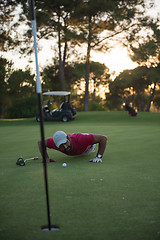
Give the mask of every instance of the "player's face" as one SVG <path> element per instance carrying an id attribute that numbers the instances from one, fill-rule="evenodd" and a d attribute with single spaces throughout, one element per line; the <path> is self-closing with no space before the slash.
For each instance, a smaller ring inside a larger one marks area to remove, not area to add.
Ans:
<path id="1" fill-rule="evenodd" d="M 67 153 L 71 151 L 72 149 L 72 144 L 70 140 L 71 139 L 67 139 L 67 142 L 63 144 L 62 143 L 59 147 L 60 150 Z"/>

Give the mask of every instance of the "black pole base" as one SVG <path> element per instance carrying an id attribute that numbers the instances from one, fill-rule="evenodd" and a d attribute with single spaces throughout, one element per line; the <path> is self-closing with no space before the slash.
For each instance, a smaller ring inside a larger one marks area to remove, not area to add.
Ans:
<path id="1" fill-rule="evenodd" d="M 49 225 L 44 225 L 40 227 L 42 231 L 59 231 L 60 227 L 59 229 L 59 226 L 54 225 L 48 226 Z"/>

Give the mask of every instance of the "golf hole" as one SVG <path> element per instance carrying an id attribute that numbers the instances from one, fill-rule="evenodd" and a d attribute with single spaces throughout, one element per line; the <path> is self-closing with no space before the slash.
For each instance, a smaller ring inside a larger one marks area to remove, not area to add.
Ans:
<path id="1" fill-rule="evenodd" d="M 53 225 L 50 226 L 50 229 L 48 225 L 43 225 L 42 227 L 41 225 L 41 230 L 44 231 L 59 231 L 59 226 Z"/>

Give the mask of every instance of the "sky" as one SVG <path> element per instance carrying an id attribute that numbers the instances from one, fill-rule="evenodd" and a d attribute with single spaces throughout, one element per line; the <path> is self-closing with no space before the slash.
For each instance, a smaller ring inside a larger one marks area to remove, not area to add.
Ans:
<path id="1" fill-rule="evenodd" d="M 109 68 L 111 72 L 115 71 L 115 75 L 117 75 L 121 72 L 126 69 L 131 69 L 136 68 L 137 64 L 131 61 L 128 54 L 126 49 L 119 45 L 117 45 L 108 53 L 96 53 L 92 51 L 91 54 L 91 60 L 94 61 L 103 63 Z M 51 46 L 47 41 L 47 45 L 45 40 L 40 40 L 42 41 L 38 42 L 39 46 L 43 49 L 42 50 L 38 52 L 38 56 L 39 68 L 43 67 L 51 62 L 54 55 L 54 53 L 52 49 L 51 51 Z M 14 67 L 16 68 L 20 68 L 25 69 L 26 67 L 29 63 L 29 59 L 24 57 L 19 54 L 11 52 L 8 52 L 4 54 L 4 58 L 5 57 L 14 62 Z M 153 9 L 149 9 L 148 13 L 152 16 L 156 16 L 159 11 L 160 14 L 160 0 L 153 0 L 155 3 L 155 8 Z M 35 64 L 34 57 L 34 53 L 31 58 L 33 62 L 32 65 Z M 145 0 L 148 1 L 152 1 L 150 0 Z"/>

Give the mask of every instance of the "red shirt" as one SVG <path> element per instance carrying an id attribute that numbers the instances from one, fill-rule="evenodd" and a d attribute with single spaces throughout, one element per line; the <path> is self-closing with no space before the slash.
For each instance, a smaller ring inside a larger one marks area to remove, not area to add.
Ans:
<path id="1" fill-rule="evenodd" d="M 73 150 L 72 151 L 68 153 L 59 150 L 61 149 L 57 148 L 52 138 L 47 139 L 47 147 L 53 149 L 57 150 L 64 153 L 68 155 L 74 156 L 75 155 L 80 155 L 82 154 L 90 148 L 94 143 L 94 136 L 91 134 L 84 134 L 80 133 L 77 133 L 73 134 L 68 134 L 68 135 L 70 138 L 73 146 Z"/>

